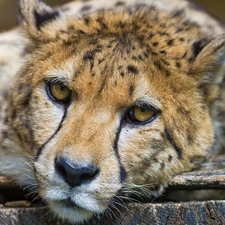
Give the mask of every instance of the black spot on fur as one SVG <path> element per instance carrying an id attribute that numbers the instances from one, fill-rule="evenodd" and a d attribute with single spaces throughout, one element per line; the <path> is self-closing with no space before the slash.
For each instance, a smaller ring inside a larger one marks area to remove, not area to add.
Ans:
<path id="1" fill-rule="evenodd" d="M 148 35 L 148 39 L 152 39 L 155 35 L 156 34 L 151 33 Z"/>
<path id="2" fill-rule="evenodd" d="M 178 29 L 177 27 L 176 33 L 182 32 L 184 29 L 183 27 L 179 27 Z"/>
<path id="3" fill-rule="evenodd" d="M 183 152 L 181 148 L 177 146 L 177 145 L 174 140 L 167 128 L 165 128 L 165 131 L 164 129 L 166 137 L 171 144 L 174 148 L 177 153 L 179 159 L 182 159 L 182 152 Z"/>
<path id="4" fill-rule="evenodd" d="M 144 61 L 143 57 L 141 56 L 143 55 L 138 55 L 139 60 Z"/>
<path id="5" fill-rule="evenodd" d="M 103 89 L 106 84 L 106 82 L 107 76 L 105 76 L 103 81 L 102 82 L 102 83 L 99 89 L 98 94 L 102 94 L 101 93 Z"/>
<path id="6" fill-rule="evenodd" d="M 29 101 L 31 100 L 32 90 L 32 86 L 28 84 L 22 83 L 20 83 L 18 89 L 20 94 L 23 95 L 24 102 L 23 103 L 23 104 L 25 107 L 29 105 Z"/>
<path id="7" fill-rule="evenodd" d="M 81 74 L 80 70 L 75 70 L 74 73 L 74 79 L 79 76 L 80 72 Z"/>
<path id="8" fill-rule="evenodd" d="M 24 106 L 27 107 L 28 106 L 30 101 L 28 100 L 30 99 L 26 99 L 24 102 Z"/>
<path id="9" fill-rule="evenodd" d="M 125 28 L 126 27 L 126 23 L 122 21 L 119 21 L 118 26 L 120 28 Z"/>
<path id="10" fill-rule="evenodd" d="M 82 7 L 80 11 L 87 11 L 91 9 L 93 7 L 90 5 L 86 5 Z"/>
<path id="11" fill-rule="evenodd" d="M 163 170 L 165 167 L 165 163 L 163 161 L 160 165 L 160 169 Z"/>
<path id="12" fill-rule="evenodd" d="M 96 54 L 92 51 L 88 51 L 84 54 L 83 59 L 85 61 L 94 60 L 94 55 Z"/>
<path id="13" fill-rule="evenodd" d="M 90 18 L 89 17 L 85 17 L 84 19 L 85 25 L 89 26 L 90 20 Z"/>
<path id="14" fill-rule="evenodd" d="M 135 61 L 137 60 L 137 57 L 133 55 L 132 55 L 131 59 Z"/>
<path id="15" fill-rule="evenodd" d="M 168 62 L 163 59 L 161 59 L 162 63 L 166 66 L 169 66 L 170 65 L 169 62 Z"/>
<path id="16" fill-rule="evenodd" d="M 7 116 L 6 118 L 5 116 L 4 123 L 6 125 L 7 125 L 9 121 Z M 8 111 L 8 110 L 7 109 L 7 111 Z"/>
<path id="17" fill-rule="evenodd" d="M 160 70 L 163 70 L 163 68 L 160 62 L 156 61 L 154 61 L 154 65 Z"/>
<path id="18" fill-rule="evenodd" d="M 98 60 L 98 64 L 100 64 L 106 59 L 103 58 Z"/>
<path id="19" fill-rule="evenodd" d="M 166 54 L 166 51 L 165 50 L 161 50 L 160 53 L 161 54 Z"/>
<path id="20" fill-rule="evenodd" d="M 128 65 L 127 69 L 128 73 L 131 73 L 137 75 L 139 72 L 136 66 L 132 65 Z"/>
<path id="21" fill-rule="evenodd" d="M 51 12 L 46 12 L 42 14 L 39 14 L 35 9 L 34 11 L 35 21 L 37 29 L 40 30 L 41 26 L 42 26 L 47 23 L 55 19 L 59 16 L 59 12 L 56 10 L 55 10 Z"/>
<path id="22" fill-rule="evenodd" d="M 159 139 L 157 139 L 153 138 L 150 144 L 150 148 L 154 150 L 156 150 L 157 154 L 159 153 L 157 152 L 161 152 L 165 150 L 165 144 L 163 140 Z"/>
<path id="23" fill-rule="evenodd" d="M 151 54 L 157 56 L 159 54 L 156 52 L 152 51 Z"/>
<path id="24" fill-rule="evenodd" d="M 115 3 L 115 6 L 123 6 L 125 3 L 123 1 L 119 1 Z"/>
<path id="25" fill-rule="evenodd" d="M 147 59 L 149 56 L 150 55 L 146 52 L 143 52 L 143 54 Z"/>
<path id="26" fill-rule="evenodd" d="M 129 95 L 132 96 L 134 91 L 134 86 L 132 84 L 129 89 Z"/>
<path id="27" fill-rule="evenodd" d="M 2 138 L 3 140 L 9 137 L 7 130 L 2 130 Z"/>
<path id="28" fill-rule="evenodd" d="M 176 62 L 176 66 L 177 68 L 181 68 L 181 66 L 180 62 Z"/>
<path id="29" fill-rule="evenodd" d="M 171 75 L 171 73 L 168 69 L 164 69 L 165 76 L 167 77 Z"/>
<path id="30" fill-rule="evenodd" d="M 121 72 L 120 74 L 123 78 L 124 76 L 124 72 Z"/>
<path id="31" fill-rule="evenodd" d="M 186 40 L 182 37 L 178 39 L 182 42 L 183 42 Z"/>
<path id="32" fill-rule="evenodd" d="M 158 42 L 154 42 L 151 44 L 155 47 L 158 46 L 159 43 Z"/>
<path id="33" fill-rule="evenodd" d="M 172 46 L 174 42 L 174 41 L 175 40 L 171 39 L 167 41 L 167 45 L 170 46 Z"/>
<path id="34" fill-rule="evenodd" d="M 165 28 L 166 28 L 166 24 L 164 23 L 160 23 L 160 27 Z"/>
<path id="35" fill-rule="evenodd" d="M 184 59 L 187 55 L 188 51 L 187 53 L 187 50 L 181 58 L 182 59 Z"/>
<path id="36" fill-rule="evenodd" d="M 169 155 L 168 157 L 168 161 L 171 162 L 173 158 L 173 156 Z"/>
<path id="37" fill-rule="evenodd" d="M 17 110 L 15 108 L 12 112 L 11 117 L 11 119 L 14 119 L 15 118 L 17 114 Z"/>
<path id="38" fill-rule="evenodd" d="M 184 10 L 179 10 L 181 9 L 177 10 L 173 13 L 173 17 L 177 17 L 181 16 L 184 12 Z"/>
<path id="39" fill-rule="evenodd" d="M 93 37 L 94 38 L 92 38 L 89 40 L 89 44 L 94 44 L 94 45 L 98 44 L 98 39 Z"/>
<path id="40" fill-rule="evenodd" d="M 81 29 L 77 30 L 78 33 L 82 35 L 87 34 L 82 30 Z"/>
<path id="41" fill-rule="evenodd" d="M 101 30 L 109 29 L 108 28 L 108 26 L 107 26 L 103 17 L 99 16 L 96 20 L 99 24 L 101 26 Z"/>

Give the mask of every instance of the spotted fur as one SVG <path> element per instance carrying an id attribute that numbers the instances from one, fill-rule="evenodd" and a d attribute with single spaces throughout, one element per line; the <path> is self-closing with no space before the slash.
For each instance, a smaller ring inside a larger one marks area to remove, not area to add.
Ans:
<path id="1" fill-rule="evenodd" d="M 105 212 L 113 204 L 120 204 L 122 200 L 131 194 L 137 193 L 149 196 L 158 196 L 168 184 L 173 175 L 192 169 L 196 160 L 204 159 L 207 153 L 222 154 L 225 143 L 222 139 L 225 130 L 224 119 L 224 76 L 225 38 L 223 25 L 204 12 L 199 10 L 191 3 L 179 0 L 144 0 L 108 1 L 104 0 L 77 1 L 64 6 L 56 10 L 38 0 L 19 0 L 19 15 L 21 28 L 1 35 L 0 42 L 0 67 L 1 84 L 0 89 L 0 172 L 15 179 L 20 185 L 28 186 L 39 194 L 59 217 L 74 223 L 86 220 L 97 214 Z M 149 106 L 155 113 L 152 119 L 143 123 L 133 122 L 127 114 L 132 106 Z M 48 88 L 49 82 L 59 82 L 71 90 L 71 99 L 67 102 L 58 102 L 52 98 Z"/>

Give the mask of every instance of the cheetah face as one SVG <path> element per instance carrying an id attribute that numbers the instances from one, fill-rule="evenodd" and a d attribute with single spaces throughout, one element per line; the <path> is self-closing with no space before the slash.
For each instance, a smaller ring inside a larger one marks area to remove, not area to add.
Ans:
<path id="1" fill-rule="evenodd" d="M 23 147 L 34 159 L 34 175 L 39 187 L 38 191 L 41 196 L 58 216 L 71 222 L 80 222 L 105 211 L 112 205 L 116 207 L 131 193 L 141 193 L 145 195 L 157 194 L 165 186 L 173 175 L 191 168 L 191 159 L 203 156 L 213 141 L 213 131 L 209 114 L 208 101 L 200 87 L 206 66 L 202 64 L 217 62 L 217 57 L 212 56 L 211 51 L 222 49 L 213 43 L 205 47 L 197 57 L 191 42 L 185 41 L 175 31 L 178 25 L 182 26 L 182 18 L 170 18 L 170 15 L 150 7 L 137 8 L 114 12 L 110 11 L 93 13 L 81 19 L 65 18 L 40 1 L 30 1 L 20 0 L 20 9 L 22 26 L 31 42 L 31 53 L 17 77 L 13 89 L 11 100 L 12 114 L 10 119 Z M 162 19 L 168 22 L 170 38 L 158 35 L 154 41 L 149 35 L 163 28 L 153 19 L 162 14 Z M 185 35 L 198 39 L 199 35 L 194 26 L 194 31 Z M 223 40 L 220 36 L 219 40 L 222 47 Z M 189 61 L 184 56 L 193 58 Z M 180 62 L 174 60 L 180 57 Z"/>

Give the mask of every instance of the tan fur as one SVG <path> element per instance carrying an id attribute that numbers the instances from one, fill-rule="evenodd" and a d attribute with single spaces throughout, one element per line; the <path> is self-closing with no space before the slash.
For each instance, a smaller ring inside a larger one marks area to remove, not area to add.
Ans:
<path id="1" fill-rule="evenodd" d="M 221 24 L 203 12 L 197 11 L 190 2 L 176 0 L 144 1 L 102 1 L 102 5 L 96 0 L 86 2 L 76 1 L 65 6 L 58 12 L 38 0 L 20 0 L 20 16 L 22 35 L 18 29 L 0 36 L 0 48 L 4 48 L 8 43 L 1 44 L 4 37 L 16 36 L 19 43 L 15 42 L 9 61 L 7 53 L 0 53 L 0 63 L 7 59 L 7 64 L 0 64 L 0 75 L 2 80 L 6 79 L 2 74 L 7 74 L 7 79 L 0 90 L 1 111 L 0 146 L 0 172 L 13 178 L 21 185 L 26 185 L 36 190 L 58 216 L 71 222 L 83 221 L 96 214 L 106 211 L 110 204 L 126 197 L 128 193 L 148 195 L 159 195 L 174 175 L 191 169 L 194 161 L 205 157 L 210 148 L 213 154 L 222 152 L 224 145 L 222 138 L 224 130 L 224 77 L 225 42 L 224 29 Z M 73 164 L 85 165 L 90 164 L 99 169 L 99 173 L 88 182 L 84 182 L 72 188 L 60 174 L 66 171 L 57 171 L 56 161 L 64 157 Z M 127 120 L 127 111 L 134 105 L 142 107 L 143 103 L 152 107 L 157 111 L 156 117 L 150 122 L 137 124 Z M 72 93 L 69 105 L 61 104 L 51 99 L 47 90 L 47 83 L 52 80 L 65 83 Z M 98 12 L 99 5 L 105 9 Z"/>

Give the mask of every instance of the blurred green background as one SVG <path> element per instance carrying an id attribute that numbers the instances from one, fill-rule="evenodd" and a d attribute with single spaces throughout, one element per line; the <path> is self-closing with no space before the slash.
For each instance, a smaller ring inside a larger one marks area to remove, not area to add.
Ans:
<path id="1" fill-rule="evenodd" d="M 17 0 L 0 0 L 0 31 L 8 30 L 9 29 L 17 25 L 16 8 L 16 4 Z M 221 20 L 225 22 L 225 0 L 192 0 L 192 1 L 197 3 L 200 5 L 212 14 Z M 69 0 L 44 0 L 49 4 L 53 6 L 54 5 L 59 5 L 71 1 Z"/>

